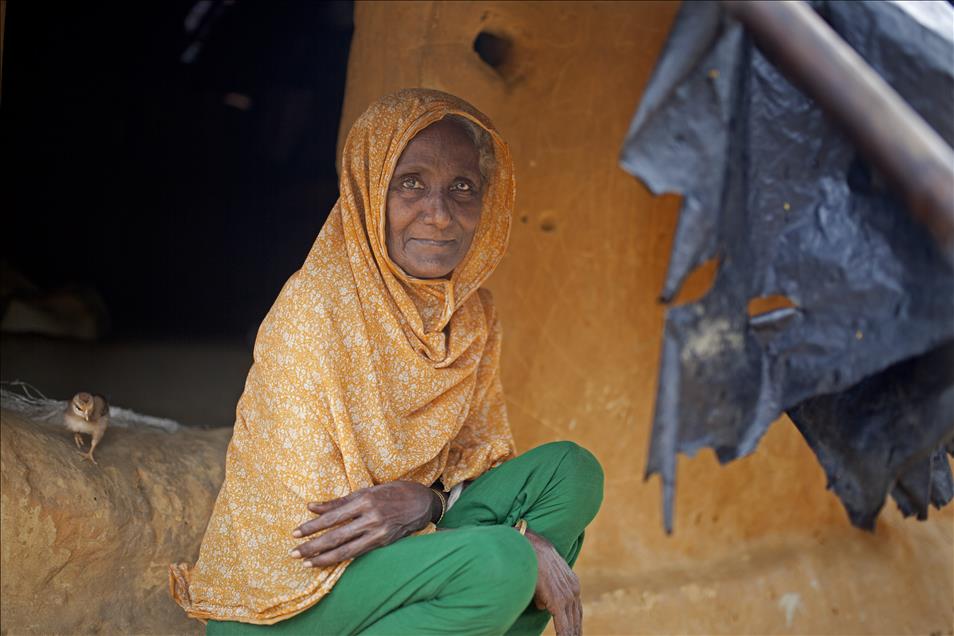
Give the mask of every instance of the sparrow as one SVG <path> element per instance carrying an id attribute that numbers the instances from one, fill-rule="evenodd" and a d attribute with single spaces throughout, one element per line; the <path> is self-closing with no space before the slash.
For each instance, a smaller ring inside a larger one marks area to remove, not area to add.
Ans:
<path id="1" fill-rule="evenodd" d="M 79 449 L 83 451 L 83 440 L 80 433 L 91 434 L 91 445 L 88 452 L 80 452 L 83 457 L 98 465 L 93 456 L 93 451 L 102 439 L 109 422 L 109 406 L 104 396 L 81 392 L 73 397 L 66 409 L 64 416 L 64 423 L 69 430 L 74 432 L 74 441 Z"/>

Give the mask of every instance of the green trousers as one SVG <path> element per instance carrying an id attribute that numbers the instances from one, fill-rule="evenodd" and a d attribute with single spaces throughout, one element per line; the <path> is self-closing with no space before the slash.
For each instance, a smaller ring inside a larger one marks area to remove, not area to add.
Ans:
<path id="1" fill-rule="evenodd" d="M 536 584 L 537 568 L 536 556 L 528 540 L 511 527 L 521 518 L 526 519 L 530 529 L 548 539 L 571 567 L 578 558 L 586 525 L 595 517 L 602 499 L 603 473 L 594 455 L 572 442 L 557 442 L 540 446 L 483 474 L 466 489 L 439 525 L 442 531 L 423 536 L 408 537 L 358 557 L 347 569 L 330 593 L 315 606 L 285 621 L 268 626 L 210 621 L 205 632 L 208 636 L 293 634 L 326 635 L 350 634 L 411 635 L 540 635 L 551 616 L 531 603 Z"/>

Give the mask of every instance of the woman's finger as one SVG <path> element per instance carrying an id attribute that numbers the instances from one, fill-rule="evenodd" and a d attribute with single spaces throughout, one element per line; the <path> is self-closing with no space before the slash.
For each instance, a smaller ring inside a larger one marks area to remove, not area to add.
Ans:
<path id="1" fill-rule="evenodd" d="M 580 625 L 577 619 L 577 608 L 573 602 L 565 604 L 563 608 L 564 622 L 566 627 L 565 636 L 579 636 L 581 632 L 580 629 Z"/>
<path id="2" fill-rule="evenodd" d="M 353 522 L 327 532 L 319 537 L 310 540 L 294 548 L 289 554 L 295 558 L 307 558 L 316 556 L 321 553 L 328 551 L 353 540 L 361 536 L 363 532 L 359 525 Z"/>
<path id="3" fill-rule="evenodd" d="M 554 628 L 557 636 L 575 636 L 565 607 L 562 607 L 555 612 L 551 612 L 553 618 Z"/>
<path id="4" fill-rule="evenodd" d="M 306 559 L 303 563 L 306 567 L 328 567 L 359 556 L 369 551 L 375 547 L 374 542 L 368 539 L 367 536 L 362 536 L 350 542 L 324 553 L 310 559 Z"/>
<path id="5" fill-rule="evenodd" d="M 331 527 L 340 523 L 356 517 L 360 515 L 359 502 L 361 500 L 353 499 L 348 502 L 338 507 L 315 518 L 305 522 L 293 530 L 292 537 L 299 537 L 308 536 Z"/>
<path id="6" fill-rule="evenodd" d="M 325 552 L 335 548 L 357 538 L 368 534 L 374 528 L 362 517 L 354 519 L 348 523 L 344 524 L 333 529 L 312 540 L 317 552 Z"/>
<path id="7" fill-rule="evenodd" d="M 341 506 L 351 501 L 358 496 L 360 496 L 367 489 L 360 489 L 341 497 L 323 502 L 310 502 L 306 505 L 310 511 L 317 514 L 322 514 Z"/>
<path id="8" fill-rule="evenodd" d="M 580 590 L 577 577 L 566 564 L 561 562 L 558 568 L 558 586 L 559 590 L 557 594 L 561 608 L 566 612 L 569 633 L 576 635 L 582 633 L 582 605 L 579 592 Z"/>
<path id="9" fill-rule="evenodd" d="M 574 628 L 574 634 L 578 635 L 582 634 L 582 604 L 580 599 L 577 597 L 572 605 L 572 613 Z"/>

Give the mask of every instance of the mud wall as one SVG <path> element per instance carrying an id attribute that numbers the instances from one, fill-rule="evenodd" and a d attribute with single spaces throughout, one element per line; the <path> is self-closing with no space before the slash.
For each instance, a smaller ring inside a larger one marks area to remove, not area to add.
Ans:
<path id="1" fill-rule="evenodd" d="M 0 634 L 198 634 L 203 632 L 201 623 L 187 618 L 168 592 L 168 564 L 180 561 L 194 561 L 217 493 L 224 476 L 224 458 L 232 428 L 184 429 L 171 433 L 147 427 L 130 428 L 110 427 L 97 453 L 98 466 L 81 459 L 71 434 L 58 424 L 28 420 L 10 411 L 0 411 L 0 590 Z"/>
<path id="2" fill-rule="evenodd" d="M 661 529 L 658 483 L 642 481 L 654 397 L 663 313 L 658 301 L 679 204 L 674 196 L 655 198 L 615 165 L 621 141 L 678 5 L 674 3 L 358 2 L 339 145 L 355 118 L 379 95 L 407 86 L 433 87 L 460 95 L 491 116 L 513 148 L 518 178 L 517 206 L 509 253 L 491 282 L 505 328 L 503 377 L 514 433 L 522 450 L 553 439 L 573 439 L 591 449 L 601 460 L 607 473 L 605 505 L 590 531 L 578 569 L 583 579 L 588 633 L 954 633 L 954 515 L 948 510 L 924 524 L 901 520 L 890 503 L 874 536 L 852 529 L 805 444 L 787 420 L 775 424 L 752 457 L 721 468 L 708 452 L 680 464 L 675 535 L 667 538 Z M 482 32 L 502 38 L 489 52 L 493 67 L 476 54 L 473 41 Z M 704 292 L 705 275 L 690 285 Z"/>

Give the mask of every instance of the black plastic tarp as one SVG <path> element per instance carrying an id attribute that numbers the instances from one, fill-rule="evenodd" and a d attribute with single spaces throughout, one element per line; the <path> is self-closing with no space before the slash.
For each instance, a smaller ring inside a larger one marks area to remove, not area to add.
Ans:
<path id="1" fill-rule="evenodd" d="M 663 477 L 665 527 L 671 531 L 677 453 L 690 454 L 709 446 L 723 463 L 752 452 L 770 424 L 786 410 L 817 456 L 854 524 L 871 529 L 889 491 L 904 513 L 926 517 L 928 503 L 939 507 L 951 499 L 954 489 L 944 448 L 954 437 L 954 272 L 926 230 L 915 221 L 840 129 L 754 46 L 746 32 L 714 2 L 684 2 L 625 140 L 620 164 L 655 193 L 680 193 L 683 198 L 662 299 L 671 303 L 689 272 L 711 258 L 720 261 L 713 286 L 701 300 L 667 310 L 656 410 L 646 474 Z M 943 3 L 819 2 L 811 5 L 950 145 L 954 140 L 954 11 Z M 784 298 L 781 308 L 751 317 L 749 302 L 764 297 Z"/>

